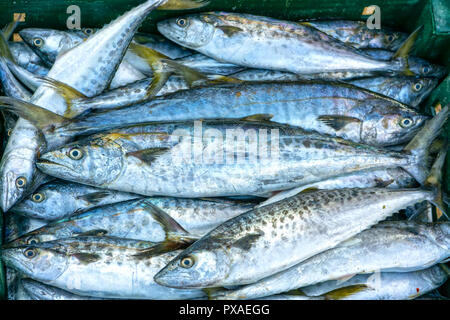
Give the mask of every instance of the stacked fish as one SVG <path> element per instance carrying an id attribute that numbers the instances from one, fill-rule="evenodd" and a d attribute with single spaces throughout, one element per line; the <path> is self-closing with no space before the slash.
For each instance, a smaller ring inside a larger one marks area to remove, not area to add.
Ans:
<path id="1" fill-rule="evenodd" d="M 442 175 L 448 144 L 438 137 L 450 112 L 446 105 L 432 118 L 420 113 L 419 107 L 445 74 L 445 68 L 408 55 L 421 28 L 409 35 L 388 29 L 368 30 L 364 23 L 349 21 L 310 21 L 290 22 L 246 14 L 217 12 L 194 14 L 157 23 L 162 36 L 135 32 L 152 9 L 189 9 L 204 6 L 204 2 L 185 0 L 148 0 L 102 28 L 65 31 L 45 29 L 21 29 L 22 42 L 7 43 L 15 24 L 8 25 L 0 38 L 0 75 L 4 93 L 0 103 L 5 121 L 5 146 L 0 166 L 0 203 L 5 213 L 6 234 L 0 257 L 7 267 L 9 299 L 319 299 L 412 299 L 432 292 L 429 298 L 442 298 L 434 291 L 446 281 L 450 272 L 444 263 L 450 257 L 450 222 L 429 220 L 434 206 L 445 216 L 445 196 L 441 190 Z"/>

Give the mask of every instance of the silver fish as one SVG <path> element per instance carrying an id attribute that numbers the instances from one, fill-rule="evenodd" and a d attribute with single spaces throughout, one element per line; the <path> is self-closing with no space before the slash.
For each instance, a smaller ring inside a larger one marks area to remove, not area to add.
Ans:
<path id="1" fill-rule="evenodd" d="M 341 282 L 334 280 L 307 287 L 301 288 L 301 291 L 305 293 L 309 296 L 322 295 L 324 294 L 331 300 L 403 300 L 414 299 L 441 286 L 448 278 L 448 275 L 438 264 L 427 269 L 411 272 L 398 273 L 394 272 L 386 272 L 376 273 L 369 275 L 358 275 L 345 282 Z M 361 290 L 357 290 L 352 293 L 351 286 L 357 286 L 360 285 L 366 286 Z"/>
<path id="2" fill-rule="evenodd" d="M 448 107 L 425 126 L 402 152 L 392 152 L 314 133 L 309 133 L 297 128 L 270 122 L 256 122 L 249 119 L 237 120 L 215 120 L 187 122 L 154 123 L 127 127 L 91 136 L 42 155 L 38 163 L 39 169 L 47 174 L 63 179 L 108 189 L 135 193 L 150 196 L 159 195 L 181 197 L 208 197 L 246 195 L 264 196 L 274 191 L 284 190 L 319 181 L 335 176 L 337 172 L 344 174 L 371 169 L 402 167 L 420 182 L 425 180 L 427 169 L 422 159 L 426 156 L 428 147 L 448 115 Z M 218 143 L 210 137 L 211 133 L 222 143 Z M 421 148 L 408 151 L 418 143 Z M 207 150 L 200 154 L 198 150 Z"/>
<path id="3" fill-rule="evenodd" d="M 321 282 L 353 276 L 360 273 L 385 272 L 407 272 L 421 270 L 447 259 L 450 255 L 450 223 L 445 223 L 433 225 L 419 224 L 412 222 L 397 221 L 381 223 L 361 233 L 329 250 L 319 254 L 291 268 L 255 283 L 233 291 L 217 293 L 213 297 L 220 299 L 251 299 L 280 293 Z"/>
<path id="4" fill-rule="evenodd" d="M 50 221 L 64 218 L 77 213 L 89 210 L 93 208 L 109 204 L 140 198 L 140 196 L 135 194 L 123 193 L 100 189 L 80 184 L 63 181 L 53 181 L 41 186 L 31 195 L 11 208 L 9 212 L 30 217 L 30 218 L 39 219 Z"/>
<path id="5" fill-rule="evenodd" d="M 75 236 L 80 234 L 99 233 L 121 238 L 160 242 L 174 238 L 177 242 L 181 235 L 188 239 L 196 239 L 227 220 L 251 209 L 254 204 L 222 200 L 209 200 L 155 197 L 142 200 L 134 200 L 102 206 L 73 216 L 69 218 L 56 221 L 31 232 L 14 241 L 14 245 L 30 244 L 36 242 L 42 242 Z"/>
<path id="6" fill-rule="evenodd" d="M 257 114 L 271 115 L 271 121 L 297 126 L 323 134 L 341 137 L 345 139 L 377 146 L 394 145 L 409 141 L 423 124 L 427 117 L 396 101 L 364 89 L 341 82 L 311 81 L 300 81 L 296 82 L 271 82 L 219 84 L 212 86 L 202 86 L 169 94 L 147 102 L 112 110 L 99 110 L 86 113 L 72 120 L 60 117 L 32 105 L 1 97 L 2 107 L 17 113 L 31 121 L 44 133 L 47 143 L 54 148 L 72 140 L 74 135 L 87 135 L 131 124 L 160 121 L 185 121 L 195 119 L 238 119 Z"/>
<path id="7" fill-rule="evenodd" d="M 82 237 L 53 241 L 20 247 L 2 248 L 1 257 L 6 264 L 18 270 L 33 279 L 75 294 L 104 298 L 153 299 L 186 299 L 203 297 L 204 293 L 200 290 L 185 290 L 173 289 L 161 286 L 154 282 L 153 276 L 181 251 L 179 250 L 161 254 L 150 254 L 154 244 L 149 242 L 105 237 L 86 237 Z"/>
<path id="8" fill-rule="evenodd" d="M 408 72 L 407 66 L 399 60 L 382 61 L 371 58 L 362 52 L 316 29 L 296 23 L 258 16 L 246 14 L 218 12 L 205 13 L 189 15 L 184 17 L 162 21 L 157 24 L 158 29 L 164 36 L 177 43 L 218 60 L 253 68 L 267 69 L 285 71 L 301 74 L 312 74 L 326 72 L 337 72 L 350 70 L 367 71 L 391 72 L 395 73 Z M 399 55 L 403 57 L 407 54 L 403 48 L 409 47 L 417 35 L 417 30 L 399 50 Z"/>
<path id="9" fill-rule="evenodd" d="M 421 78 L 402 76 L 374 76 L 354 79 L 344 80 L 343 81 L 368 90 L 381 94 L 416 108 L 430 93 L 438 84 L 438 78 Z M 251 69 L 232 74 L 232 77 L 238 79 L 246 81 L 295 81 L 302 80 L 302 76 L 291 73 L 269 70 Z"/>

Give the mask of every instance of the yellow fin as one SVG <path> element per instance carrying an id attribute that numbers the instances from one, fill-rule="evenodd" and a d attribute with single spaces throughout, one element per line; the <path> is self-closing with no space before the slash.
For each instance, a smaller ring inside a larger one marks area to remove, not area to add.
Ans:
<path id="1" fill-rule="evenodd" d="M 221 30 L 229 37 L 230 37 L 238 33 L 244 31 L 241 28 L 232 26 L 217 26 L 217 28 Z"/>
<path id="2" fill-rule="evenodd" d="M 240 120 L 245 121 L 252 121 L 256 122 L 267 121 L 271 121 L 271 120 L 273 117 L 273 115 L 269 114 L 255 114 L 253 115 L 252 115 L 245 117 Z"/>
<path id="3" fill-rule="evenodd" d="M 211 2 L 208 0 L 168 0 L 167 2 L 157 8 L 157 10 L 179 10 L 192 9 L 201 8 L 206 6 Z"/>
<path id="4" fill-rule="evenodd" d="M 368 289 L 367 285 L 361 284 L 357 284 L 359 285 L 354 285 L 334 290 L 325 294 L 325 299 L 330 300 L 340 300 L 355 294 L 364 290 Z"/>
<path id="5" fill-rule="evenodd" d="M 54 79 L 47 77 L 38 77 L 39 81 L 49 87 L 57 91 L 64 99 L 65 100 L 69 110 L 70 110 L 70 106 L 72 105 L 72 100 L 82 98 L 87 98 L 85 95 L 74 88 L 64 83 Z M 64 114 L 69 117 L 70 117 L 70 114 Z"/>
<path id="6" fill-rule="evenodd" d="M 392 57 L 391 60 L 395 59 L 400 58 L 404 59 L 405 65 L 405 67 L 403 71 L 404 75 L 409 76 L 414 76 L 415 74 L 409 69 L 408 56 L 410 53 L 419 34 L 423 27 L 423 25 L 421 25 L 407 38 L 401 46 L 395 53 Z"/>

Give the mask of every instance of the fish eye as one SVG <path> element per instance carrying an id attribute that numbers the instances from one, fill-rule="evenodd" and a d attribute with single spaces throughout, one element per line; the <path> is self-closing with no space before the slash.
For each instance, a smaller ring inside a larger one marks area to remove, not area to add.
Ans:
<path id="1" fill-rule="evenodd" d="M 420 83 L 415 83 L 413 86 L 413 90 L 417 92 L 421 90 L 423 87 L 424 86 Z"/>
<path id="2" fill-rule="evenodd" d="M 75 148 L 74 148 L 70 150 L 68 154 L 71 159 L 75 160 L 79 160 L 83 157 L 83 153 L 81 149 Z"/>
<path id="3" fill-rule="evenodd" d="M 25 187 L 27 183 L 27 179 L 25 177 L 21 176 L 17 178 L 15 182 L 16 186 L 16 187 L 21 188 Z"/>
<path id="4" fill-rule="evenodd" d="M 388 35 L 386 38 L 386 39 L 389 43 L 393 41 L 394 40 L 394 36 L 392 35 Z"/>
<path id="5" fill-rule="evenodd" d="M 37 254 L 37 250 L 33 248 L 29 248 L 25 249 L 23 253 L 25 257 L 29 258 L 30 259 L 34 258 Z"/>
<path id="6" fill-rule="evenodd" d="M 183 18 L 180 18 L 176 20 L 177 25 L 184 28 L 187 27 L 188 23 L 188 20 Z"/>
<path id="7" fill-rule="evenodd" d="M 7 136 L 10 137 L 12 132 L 12 129 L 8 129 L 7 132 Z"/>
<path id="8" fill-rule="evenodd" d="M 31 198 L 33 202 L 39 203 L 43 201 L 44 199 L 45 201 L 45 195 L 42 193 L 37 193 L 33 194 Z"/>
<path id="9" fill-rule="evenodd" d="M 414 123 L 412 119 L 410 118 L 403 118 L 402 120 L 401 118 L 400 125 L 401 127 L 406 128 L 410 127 Z"/>
<path id="10" fill-rule="evenodd" d="M 34 237 L 31 237 L 27 239 L 27 244 L 30 245 L 34 245 L 39 243 L 39 240 L 38 239 Z"/>
<path id="11" fill-rule="evenodd" d="M 180 264 L 181 267 L 186 268 L 191 268 L 194 264 L 195 262 L 193 258 L 194 257 L 188 256 L 181 259 Z"/>
<path id="12" fill-rule="evenodd" d="M 34 38 L 33 40 L 33 44 L 37 47 L 41 47 L 44 43 L 43 39 L 41 38 Z"/>
<path id="13" fill-rule="evenodd" d="M 84 34 L 88 36 L 92 35 L 93 33 L 93 29 L 89 28 L 85 28 L 83 31 Z"/>
<path id="14" fill-rule="evenodd" d="M 426 66 L 422 68 L 423 75 L 424 74 L 428 74 L 430 72 L 430 68 Z"/>

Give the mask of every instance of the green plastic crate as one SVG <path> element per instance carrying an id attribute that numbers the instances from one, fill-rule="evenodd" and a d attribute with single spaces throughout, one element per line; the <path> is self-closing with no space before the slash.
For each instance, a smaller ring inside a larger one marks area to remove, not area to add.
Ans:
<path id="1" fill-rule="evenodd" d="M 368 16 L 362 16 L 363 9 L 367 6 L 376 5 L 381 8 L 381 25 L 390 27 L 407 32 L 411 32 L 420 25 L 424 27 L 417 41 L 413 54 L 445 66 L 450 70 L 450 7 L 449 0 L 319 0 L 212 0 L 208 6 L 191 12 L 200 12 L 218 10 L 223 11 L 248 13 L 267 16 L 289 20 L 310 19 L 316 18 L 329 19 L 365 20 Z M 100 27 L 114 19 L 122 13 L 143 2 L 142 0 L 0 0 L 0 20 L 4 25 L 12 20 L 14 13 L 26 13 L 25 22 L 19 27 L 43 27 L 61 29 L 66 29 L 66 21 L 69 16 L 66 12 L 68 5 L 78 5 L 81 10 L 81 27 Z M 425 112 L 430 113 L 430 107 L 439 102 L 444 105 L 450 103 L 450 77 L 446 77 L 425 104 L 426 108 Z M 156 32 L 155 23 L 164 19 L 181 15 L 186 12 L 174 11 L 153 11 L 142 25 L 140 31 L 147 32 Z M 447 157 L 445 172 L 444 187 L 448 194 L 450 187 L 450 157 Z M 4 284 L 3 267 L 0 266 L 0 299 L 5 291 Z M 447 138 L 450 134 L 450 125 L 448 122 L 443 133 Z"/>

